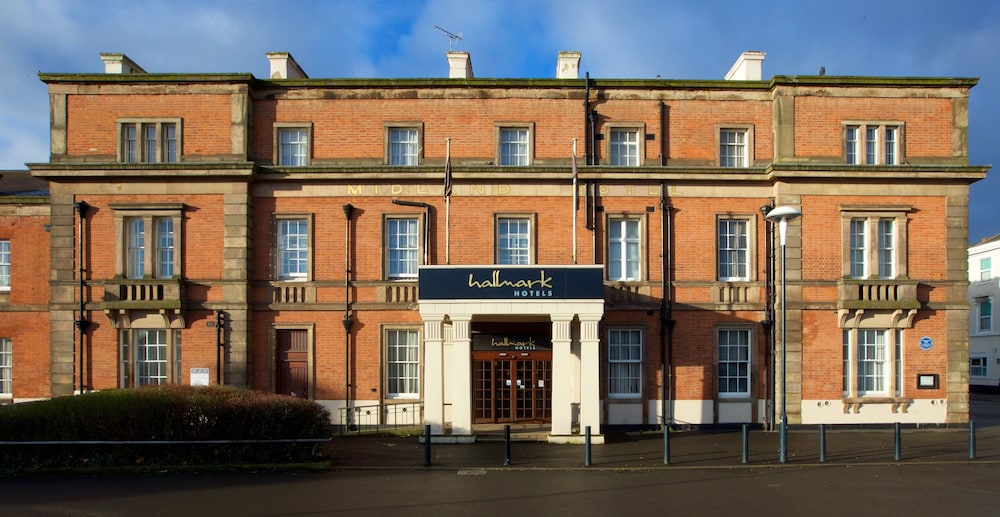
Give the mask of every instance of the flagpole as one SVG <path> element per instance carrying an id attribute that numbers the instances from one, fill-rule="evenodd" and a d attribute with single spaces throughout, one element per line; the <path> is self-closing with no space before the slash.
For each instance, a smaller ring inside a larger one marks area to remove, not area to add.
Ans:
<path id="1" fill-rule="evenodd" d="M 445 237 L 446 241 L 445 246 L 445 263 L 450 265 L 450 196 L 451 185 L 450 142 L 450 138 L 446 138 L 446 152 L 445 183 L 446 219 Z"/>
<path id="2" fill-rule="evenodd" d="M 573 138 L 572 175 L 572 188 L 573 192 L 572 219 L 572 256 L 573 264 L 577 264 L 577 226 L 578 192 L 578 176 L 576 160 L 577 144 L 577 139 Z"/>

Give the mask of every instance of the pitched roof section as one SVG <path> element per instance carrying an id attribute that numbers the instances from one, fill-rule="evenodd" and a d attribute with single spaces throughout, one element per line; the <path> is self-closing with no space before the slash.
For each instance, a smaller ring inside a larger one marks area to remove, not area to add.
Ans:
<path id="1" fill-rule="evenodd" d="M 48 181 L 31 176 L 28 171 L 0 171 L 0 196 L 37 196 L 44 197 L 49 195 Z"/>

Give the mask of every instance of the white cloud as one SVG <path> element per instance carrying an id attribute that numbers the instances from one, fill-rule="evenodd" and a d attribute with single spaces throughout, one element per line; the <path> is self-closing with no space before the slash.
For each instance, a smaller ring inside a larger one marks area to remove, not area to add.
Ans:
<path id="1" fill-rule="evenodd" d="M 600 78 L 721 79 L 742 50 L 765 51 L 764 76 L 814 74 L 824 65 L 827 75 L 980 76 L 970 102 L 970 153 L 973 163 L 1000 163 L 1000 126 L 994 123 L 1000 114 L 1000 62 L 994 57 L 1000 45 L 1000 3 L 977 0 L 953 0 L 945 10 L 937 0 L 913 0 L 902 10 L 896 3 L 861 0 L 828 3 L 776 0 L 763 4 L 736 0 L 716 0 L 710 4 L 673 0 L 508 0 L 504 1 L 432 0 L 301 0 L 279 3 L 268 0 L 2 0 L 0 8 L 0 168 L 23 168 L 23 163 L 48 160 L 48 96 L 36 73 L 101 73 L 100 52 L 124 52 L 150 72 L 248 72 L 262 78 L 268 74 L 266 51 L 290 51 L 311 77 L 447 77 L 448 38 L 433 26 L 464 34 L 454 48 L 471 52 L 476 77 L 554 77 L 557 51 L 582 51 L 581 72 Z M 1000 172 L 973 186 L 971 239 L 1000 231 L 1000 218 L 982 213 L 1000 193 Z"/>

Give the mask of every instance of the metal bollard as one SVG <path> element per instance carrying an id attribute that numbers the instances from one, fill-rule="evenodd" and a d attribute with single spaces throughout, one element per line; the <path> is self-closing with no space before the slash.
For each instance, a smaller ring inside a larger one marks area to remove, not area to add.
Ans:
<path id="1" fill-rule="evenodd" d="M 585 426 L 585 466 L 589 467 L 592 464 L 591 459 L 591 426 Z"/>
<path id="2" fill-rule="evenodd" d="M 669 425 L 663 425 L 663 465 L 669 465 L 670 461 L 670 430 Z"/>
<path id="3" fill-rule="evenodd" d="M 970 419 L 969 424 L 969 460 L 975 459 L 976 455 L 976 446 L 975 425 L 974 421 Z"/>
<path id="4" fill-rule="evenodd" d="M 896 422 L 894 425 L 894 461 L 900 461 L 902 456 L 901 453 L 901 438 L 900 423 Z"/>
<path id="5" fill-rule="evenodd" d="M 511 446 L 510 425 L 506 423 L 504 427 L 505 447 L 505 461 L 504 466 L 511 466 Z"/>
<path id="6" fill-rule="evenodd" d="M 429 466 L 431 462 L 431 425 L 425 425 L 424 430 L 424 465 Z"/>
<path id="7" fill-rule="evenodd" d="M 749 451 L 748 449 L 749 445 L 748 426 L 747 424 L 742 424 L 742 464 L 749 464 Z"/>
<path id="8" fill-rule="evenodd" d="M 823 464 L 826 460 L 826 433 L 825 424 L 819 424 L 819 461 Z"/>

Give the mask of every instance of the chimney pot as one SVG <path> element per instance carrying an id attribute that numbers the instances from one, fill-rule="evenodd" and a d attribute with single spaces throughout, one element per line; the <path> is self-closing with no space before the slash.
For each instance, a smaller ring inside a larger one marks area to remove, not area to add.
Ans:
<path id="1" fill-rule="evenodd" d="M 145 70 L 129 58 L 124 53 L 101 53 L 100 56 L 105 66 L 105 74 L 146 74 Z"/>
<path id="2" fill-rule="evenodd" d="M 286 52 L 268 52 L 266 55 L 270 64 L 270 73 L 269 77 L 273 79 L 306 79 L 308 76 L 297 63 L 290 53 Z"/>
<path id="3" fill-rule="evenodd" d="M 747 51 L 742 53 L 726 75 L 724 80 L 760 81 L 762 78 L 762 63 L 766 55 L 764 52 L 756 51 Z"/>
<path id="4" fill-rule="evenodd" d="M 474 77 L 470 55 L 468 52 L 450 51 L 446 53 L 449 64 L 449 78 L 470 79 Z"/>
<path id="5" fill-rule="evenodd" d="M 559 79 L 579 79 L 579 66 L 582 54 L 578 51 L 561 51 L 558 55 L 556 77 Z"/>

